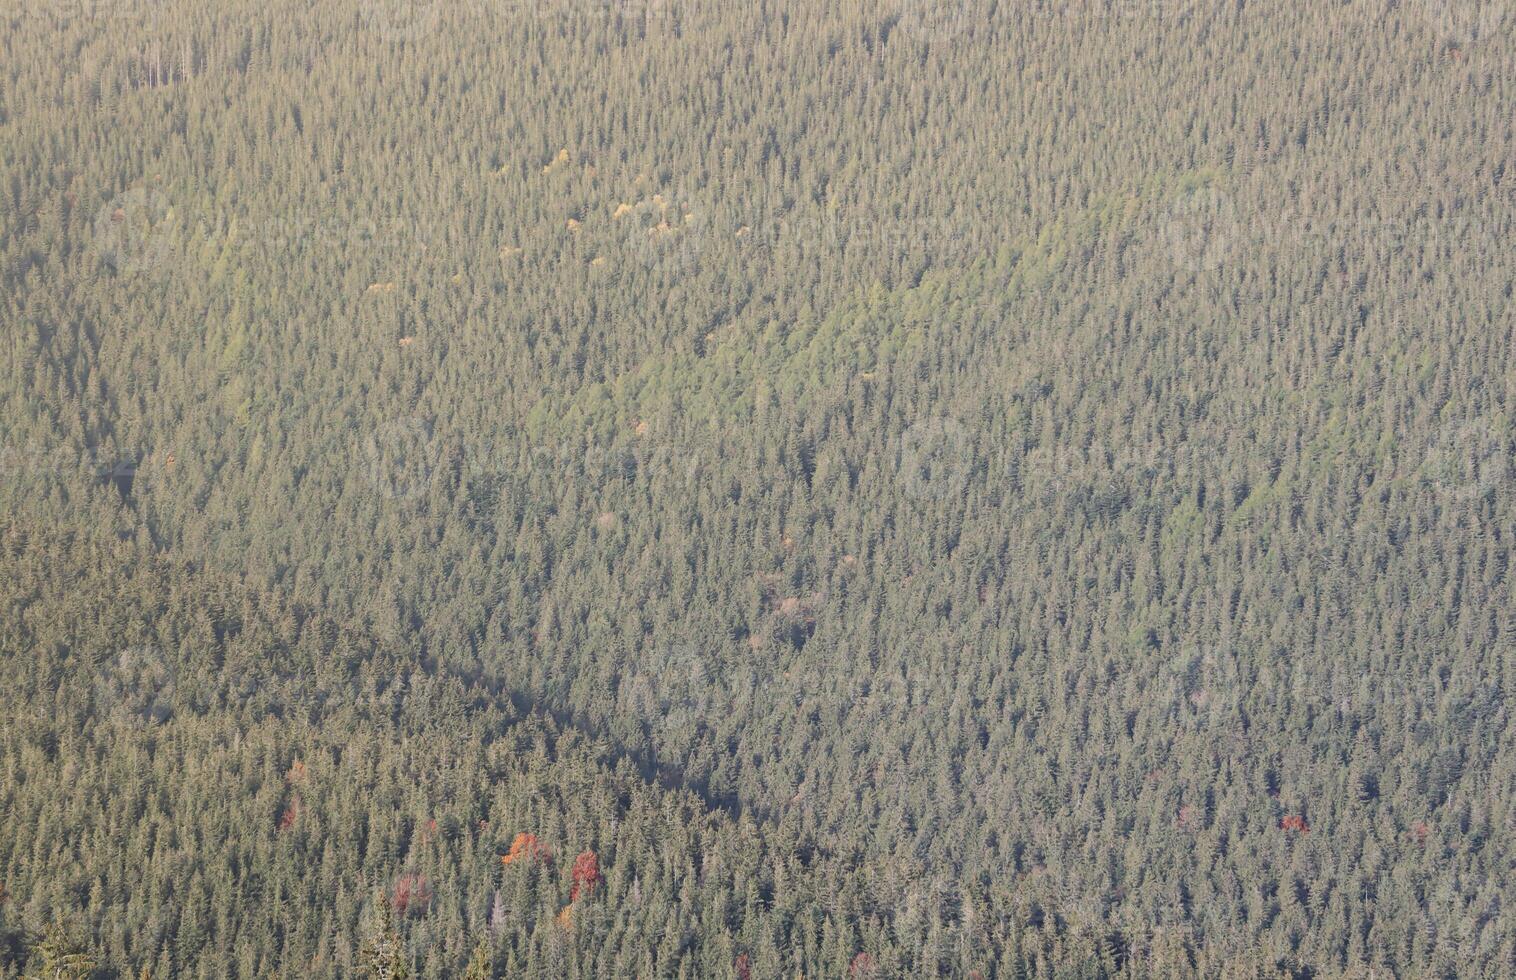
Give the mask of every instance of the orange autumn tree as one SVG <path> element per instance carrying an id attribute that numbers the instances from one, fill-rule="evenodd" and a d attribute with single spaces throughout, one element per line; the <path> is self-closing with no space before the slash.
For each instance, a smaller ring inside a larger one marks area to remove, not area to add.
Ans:
<path id="1" fill-rule="evenodd" d="M 581 895 L 588 897 L 603 879 L 598 867 L 598 859 L 593 851 L 586 850 L 577 856 L 573 865 L 571 875 L 573 883 L 570 895 L 570 902 L 577 901 Z"/>
<path id="2" fill-rule="evenodd" d="M 535 834 L 522 832 L 515 835 L 509 852 L 501 857 L 502 864 L 508 866 L 518 860 L 539 860 L 545 863 L 551 861 L 551 851 L 542 844 Z"/>

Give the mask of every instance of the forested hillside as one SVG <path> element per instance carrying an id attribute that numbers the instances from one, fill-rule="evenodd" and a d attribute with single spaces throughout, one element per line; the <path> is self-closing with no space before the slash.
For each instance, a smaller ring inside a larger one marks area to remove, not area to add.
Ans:
<path id="1" fill-rule="evenodd" d="M 1516 739 L 1503 692 L 1516 684 L 1516 304 L 1516 6 L 1494 0 L 1297 4 L 1176 0 L 864 0 L 844 5 L 676 0 L 339 0 L 326 4 L 6 0 L 0 17 L 0 902 L 0 977 L 1495 977 L 1516 975 Z"/>

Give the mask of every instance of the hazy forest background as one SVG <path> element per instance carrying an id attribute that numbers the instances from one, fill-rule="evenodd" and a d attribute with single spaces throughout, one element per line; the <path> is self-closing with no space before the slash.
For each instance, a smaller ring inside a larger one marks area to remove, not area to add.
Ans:
<path id="1" fill-rule="evenodd" d="M 1516 683 L 1513 235 L 1516 5 L 1506 0 L 1016 0 L 754 0 L 336 0 L 332 1 L 0 0 L 0 977 L 1498 977 L 1516 974 L 1516 742 L 1503 692 Z"/>

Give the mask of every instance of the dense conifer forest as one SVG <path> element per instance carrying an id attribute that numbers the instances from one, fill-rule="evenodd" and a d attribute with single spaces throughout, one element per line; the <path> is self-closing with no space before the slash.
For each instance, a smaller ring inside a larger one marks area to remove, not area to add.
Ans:
<path id="1" fill-rule="evenodd" d="M 308 978 L 1503 977 L 1516 975 L 1516 738 L 1503 693 L 1516 689 L 1516 139 L 1516 5 L 1506 0 L 848 0 L 341 0 L 315 4 L 146 0 L 3 0 L 0 35 L 0 978 Z"/>

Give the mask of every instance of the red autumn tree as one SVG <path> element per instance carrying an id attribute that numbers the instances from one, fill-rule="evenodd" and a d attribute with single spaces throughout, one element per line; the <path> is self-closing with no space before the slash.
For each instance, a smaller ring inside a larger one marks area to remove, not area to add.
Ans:
<path id="1" fill-rule="evenodd" d="M 751 972 L 750 957 L 746 952 L 737 956 L 734 963 L 734 971 L 736 980 L 751 980 Z"/>
<path id="2" fill-rule="evenodd" d="M 281 832 L 285 832 L 291 829 L 297 821 L 301 811 L 301 802 L 297 796 L 290 803 L 279 819 L 277 829 Z"/>
<path id="3" fill-rule="evenodd" d="M 1304 834 L 1310 832 L 1303 815 L 1288 815 L 1281 819 L 1280 823 L 1280 827 L 1287 831 L 1296 831 Z"/>
<path id="4" fill-rule="evenodd" d="M 391 904 L 396 913 L 402 916 L 411 915 L 424 915 L 428 909 L 433 896 L 432 888 L 425 877 L 415 874 L 405 874 L 396 879 L 391 899 Z"/>
<path id="5" fill-rule="evenodd" d="M 603 879 L 598 867 L 598 861 L 594 852 L 586 850 L 577 856 L 573 865 L 571 875 L 573 883 L 570 896 L 570 901 L 577 901 L 581 894 L 587 897 Z"/>
<path id="6" fill-rule="evenodd" d="M 864 952 L 860 952 L 853 958 L 848 969 L 848 977 L 852 980 L 872 980 L 875 976 L 875 961 L 871 954 Z"/>

